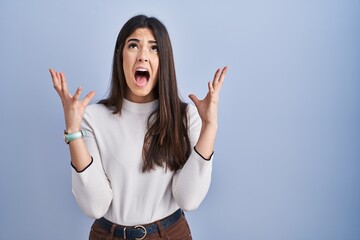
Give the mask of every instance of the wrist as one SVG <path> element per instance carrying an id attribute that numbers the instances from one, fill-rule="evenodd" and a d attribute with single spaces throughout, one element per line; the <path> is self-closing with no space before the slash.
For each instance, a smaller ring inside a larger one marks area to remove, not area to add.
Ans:
<path id="1" fill-rule="evenodd" d="M 65 130 L 64 131 L 64 139 L 67 144 L 71 143 L 70 142 L 75 140 L 78 139 L 82 138 L 87 135 L 86 130 L 82 129 L 81 130 L 74 132 L 72 132 L 70 133 Z"/>
<path id="2" fill-rule="evenodd" d="M 68 127 L 70 128 L 66 128 L 65 132 L 68 134 L 70 134 L 81 131 L 81 128 L 79 127 Z"/>
<path id="3" fill-rule="evenodd" d="M 71 121 L 65 117 L 65 125 L 67 133 L 71 134 L 71 133 L 80 131 L 81 129 L 81 122 L 77 120 L 71 120 Z"/>

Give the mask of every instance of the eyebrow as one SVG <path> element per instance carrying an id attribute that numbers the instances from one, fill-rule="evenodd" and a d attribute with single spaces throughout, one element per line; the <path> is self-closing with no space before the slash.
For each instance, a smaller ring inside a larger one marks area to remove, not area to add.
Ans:
<path id="1" fill-rule="evenodd" d="M 140 42 L 140 40 L 136 38 L 132 38 L 128 40 L 127 43 L 132 42 L 130 41 Z M 148 43 L 155 44 L 157 44 L 157 41 L 153 40 L 149 40 Z"/>

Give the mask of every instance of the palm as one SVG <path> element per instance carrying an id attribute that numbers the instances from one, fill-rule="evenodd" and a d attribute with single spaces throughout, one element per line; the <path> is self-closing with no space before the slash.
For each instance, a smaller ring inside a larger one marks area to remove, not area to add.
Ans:
<path id="1" fill-rule="evenodd" d="M 224 69 L 218 69 L 215 74 L 213 81 L 208 83 L 208 92 L 204 99 L 200 100 L 194 95 L 193 94 L 189 95 L 190 98 L 194 103 L 196 107 L 203 122 L 208 123 L 217 123 L 217 108 L 219 96 L 220 91 L 227 71 L 227 67 L 222 68 Z"/>
<path id="2" fill-rule="evenodd" d="M 83 88 L 80 87 L 77 89 L 74 95 L 71 95 L 69 91 L 68 91 L 66 79 L 64 74 L 59 72 L 55 72 L 52 68 L 50 71 L 54 87 L 58 94 L 61 99 L 64 111 L 66 126 L 67 129 L 80 129 L 80 124 L 84 114 L 85 109 L 88 104 L 95 94 L 94 90 L 88 93 L 84 99 L 80 101 L 79 98 Z"/>

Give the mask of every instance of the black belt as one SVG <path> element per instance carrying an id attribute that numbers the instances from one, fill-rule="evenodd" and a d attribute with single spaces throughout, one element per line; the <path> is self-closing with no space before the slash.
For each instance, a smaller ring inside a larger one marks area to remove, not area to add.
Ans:
<path id="1" fill-rule="evenodd" d="M 144 239 L 146 236 L 159 231 L 156 223 L 151 223 L 153 224 L 142 225 L 138 225 L 129 227 L 118 225 L 116 227 L 114 231 L 114 236 L 119 238 L 126 239 Z M 165 229 L 167 228 L 179 220 L 182 214 L 183 213 L 181 209 L 178 209 L 178 210 L 169 216 L 159 221 L 162 227 Z M 109 231 L 110 231 L 113 225 L 113 223 L 104 218 L 96 219 L 95 223 L 99 224 L 104 230 Z"/>

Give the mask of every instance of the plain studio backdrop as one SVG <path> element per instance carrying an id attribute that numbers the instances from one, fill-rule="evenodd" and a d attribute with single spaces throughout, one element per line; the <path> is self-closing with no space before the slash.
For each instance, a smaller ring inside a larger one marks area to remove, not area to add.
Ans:
<path id="1" fill-rule="evenodd" d="M 172 1 L 159 0 L 149 1 L 93 0 L 65 1 L 33 0 L 0 0 L 0 7 L 0 111 L 1 156 L 0 181 L 0 239 L 8 240 L 29 239 L 78 240 L 87 239 L 92 221 L 80 211 L 71 193 L 71 171 L 68 147 L 63 140 L 64 120 L 60 100 L 53 88 L 48 68 L 65 72 L 72 92 L 81 85 L 86 93 L 91 90 L 97 91 L 94 102 L 106 96 L 109 83 L 114 45 L 120 28 L 130 17 L 142 13 L 159 18 L 167 26 L 173 45 L 179 88 L 183 99 L 189 102 L 188 93 L 194 93 L 203 98 L 216 68 L 228 65 L 229 69 L 220 97 L 219 110 L 219 128 L 215 151 L 212 185 L 206 198 L 197 210 L 187 214 L 194 239 L 297 240 L 360 240 L 360 0 L 314 0 L 196 1 L 192 0 Z"/>

